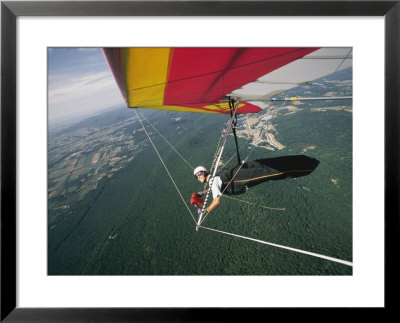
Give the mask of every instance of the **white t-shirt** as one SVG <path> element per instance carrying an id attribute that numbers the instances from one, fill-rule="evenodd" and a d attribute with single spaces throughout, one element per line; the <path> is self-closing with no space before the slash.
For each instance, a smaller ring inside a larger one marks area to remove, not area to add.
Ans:
<path id="1" fill-rule="evenodd" d="M 219 176 L 215 176 L 211 187 L 212 192 L 213 196 L 213 200 L 214 199 L 217 197 L 222 195 L 221 189 L 222 187 L 222 181 L 220 177 Z"/>

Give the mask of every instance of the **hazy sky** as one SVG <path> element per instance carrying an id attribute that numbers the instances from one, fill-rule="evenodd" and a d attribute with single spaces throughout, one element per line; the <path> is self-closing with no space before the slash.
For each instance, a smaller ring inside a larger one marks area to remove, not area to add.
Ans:
<path id="1" fill-rule="evenodd" d="M 100 48 L 49 48 L 48 53 L 48 110 L 49 122 L 53 123 L 72 119 L 73 118 L 89 116 L 108 108 L 121 104 L 125 105 L 121 94 L 103 56 Z"/>

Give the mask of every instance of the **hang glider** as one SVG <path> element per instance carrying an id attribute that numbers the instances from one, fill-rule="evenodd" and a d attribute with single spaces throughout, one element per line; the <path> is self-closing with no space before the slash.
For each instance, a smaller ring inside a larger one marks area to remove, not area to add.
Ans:
<path id="1" fill-rule="evenodd" d="M 351 66 L 352 62 L 352 48 L 212 48 L 182 48 L 103 48 L 103 53 L 114 76 L 125 102 L 129 108 L 142 108 L 192 112 L 215 113 L 231 113 L 227 97 L 239 102 L 237 114 L 258 112 L 266 107 L 266 102 L 272 99 L 282 92 L 297 86 L 307 83 Z"/>
<path id="2" fill-rule="evenodd" d="M 230 120 L 225 131 L 221 135 L 210 171 L 211 177 L 201 212 L 196 220 L 185 201 L 179 189 L 136 111 L 136 115 L 165 170 L 196 225 L 196 231 L 200 228 L 321 258 L 351 266 L 351 262 L 302 250 L 206 227 L 202 225 L 206 203 L 213 179 L 216 175 L 228 136 L 232 129 L 236 140 L 235 126 L 237 114 L 258 112 L 266 108 L 268 101 L 281 100 L 297 100 L 297 98 L 284 98 L 277 96 L 285 91 L 303 84 L 308 84 L 320 78 L 352 66 L 352 48 L 104 48 L 103 53 L 118 85 L 127 107 L 191 112 L 231 114 Z M 259 163 L 266 163 L 267 159 L 245 164 L 247 158 L 241 163 L 237 142 L 238 165 L 232 169 L 236 172 L 224 190 L 233 182 L 234 177 L 238 175 L 235 185 L 252 185 L 260 182 L 272 174 L 257 175 L 253 178 L 242 178 L 239 169 Z M 310 168 L 296 168 L 296 174 L 305 174 L 312 171 L 316 166 L 318 161 L 314 160 L 315 164 Z M 276 176 L 286 176 L 281 167 L 285 166 L 280 158 L 279 165 L 274 167 L 281 170 Z M 307 99 L 325 99 L 323 98 L 303 98 Z"/>

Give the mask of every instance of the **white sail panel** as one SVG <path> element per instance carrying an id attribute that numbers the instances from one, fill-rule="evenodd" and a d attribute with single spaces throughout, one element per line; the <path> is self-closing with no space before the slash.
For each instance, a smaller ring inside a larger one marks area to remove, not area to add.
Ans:
<path id="1" fill-rule="evenodd" d="M 282 67 L 260 78 L 256 81 L 248 84 L 232 92 L 232 96 L 244 101 L 264 100 L 268 100 L 282 92 L 303 84 L 307 82 L 311 82 L 315 80 L 352 66 L 352 48 L 322 48 L 316 51 Z"/>

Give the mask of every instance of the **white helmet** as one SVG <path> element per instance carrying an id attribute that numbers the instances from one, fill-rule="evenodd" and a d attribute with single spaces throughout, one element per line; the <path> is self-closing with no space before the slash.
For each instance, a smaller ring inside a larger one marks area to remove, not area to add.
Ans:
<path id="1" fill-rule="evenodd" d="M 208 171 L 205 167 L 201 166 L 199 166 L 195 168 L 194 171 L 194 175 L 196 178 L 196 174 L 201 171 L 205 172 L 209 172 Z"/>

